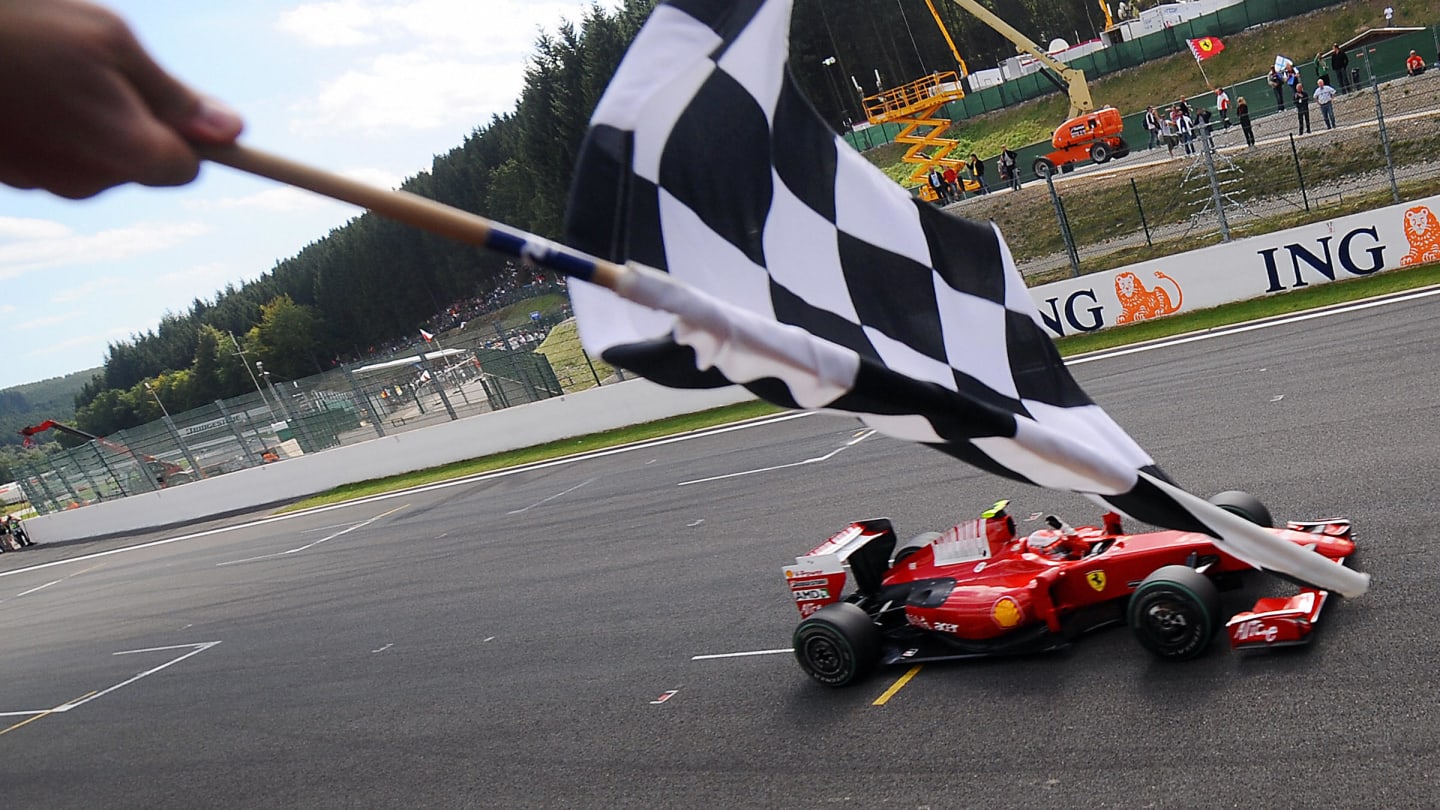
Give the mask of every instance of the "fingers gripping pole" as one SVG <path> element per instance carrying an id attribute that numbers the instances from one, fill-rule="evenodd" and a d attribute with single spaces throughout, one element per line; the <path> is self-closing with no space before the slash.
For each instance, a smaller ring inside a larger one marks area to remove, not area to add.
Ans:
<path id="1" fill-rule="evenodd" d="M 193 145 L 204 159 L 359 206 L 380 215 L 450 239 L 502 252 L 613 290 L 629 271 L 623 266 L 580 253 L 529 233 L 512 229 L 474 214 L 407 192 L 380 188 L 255 149 L 235 145 Z"/>

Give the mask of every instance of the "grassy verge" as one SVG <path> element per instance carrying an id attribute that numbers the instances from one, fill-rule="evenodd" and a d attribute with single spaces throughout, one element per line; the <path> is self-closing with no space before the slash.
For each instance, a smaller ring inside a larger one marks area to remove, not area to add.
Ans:
<path id="1" fill-rule="evenodd" d="M 613 374 L 614 370 L 600 359 L 588 359 L 580 343 L 575 320 L 568 320 L 554 327 L 546 338 L 534 351 L 546 357 L 564 390 L 569 393 L 588 389 L 597 386 L 597 377 L 602 380 Z"/>
<path id="2" fill-rule="evenodd" d="M 1440 284 L 1440 264 L 1384 273 L 1376 277 L 1331 283 L 1282 294 L 1108 330 L 1096 334 L 1071 336 L 1056 342 L 1062 355 L 1069 356 L 1286 314 L 1381 295 Z M 782 408 L 763 402 L 750 402 L 536 446 L 415 472 L 340 487 L 287 506 L 283 511 L 293 511 L 471 475 L 721 425 L 781 412 Z"/>

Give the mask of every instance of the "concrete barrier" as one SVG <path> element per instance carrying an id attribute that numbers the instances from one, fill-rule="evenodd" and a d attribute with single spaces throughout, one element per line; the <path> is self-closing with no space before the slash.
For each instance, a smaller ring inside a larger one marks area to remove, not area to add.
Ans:
<path id="1" fill-rule="evenodd" d="M 639 379 L 632 380 L 303 456 L 163 490 L 94 504 L 78 509 L 28 519 L 25 526 L 36 542 L 58 542 L 164 527 L 290 501 L 339 486 L 414 471 L 516 449 L 753 400 L 751 393 L 737 386 L 706 390 L 676 390 Z"/>

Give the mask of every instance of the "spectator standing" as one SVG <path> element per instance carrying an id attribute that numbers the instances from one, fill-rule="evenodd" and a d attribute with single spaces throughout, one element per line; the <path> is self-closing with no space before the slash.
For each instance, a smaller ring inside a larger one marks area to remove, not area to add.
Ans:
<path id="1" fill-rule="evenodd" d="M 1349 62 L 1348 55 L 1335 42 L 1329 55 L 1331 70 L 1333 75 L 1338 76 L 1339 88 L 1341 93 L 1350 91 L 1350 78 L 1347 70 Z"/>
<path id="2" fill-rule="evenodd" d="M 1236 109 L 1237 119 L 1242 129 L 1247 145 L 1251 147 L 1255 146 L 1255 141 L 1250 118 L 1248 105 L 1244 97 L 1238 97 Z"/>
<path id="3" fill-rule="evenodd" d="M 1160 126 L 1159 117 L 1153 105 L 1147 107 L 1143 119 L 1143 125 L 1149 135 L 1149 143 L 1146 149 L 1152 149 L 1156 147 L 1160 140 Z"/>
<path id="4" fill-rule="evenodd" d="M 1194 124 L 1189 115 L 1177 107 L 1175 121 L 1180 142 L 1186 154 L 1192 155 L 1196 152 L 1193 144 L 1194 136 Z"/>
<path id="5" fill-rule="evenodd" d="M 1166 146 L 1170 157 L 1173 157 L 1175 148 L 1178 142 L 1178 135 L 1174 119 L 1169 116 L 1164 116 L 1160 122 L 1162 139 Z"/>
<path id="6" fill-rule="evenodd" d="M 1197 118 L 1195 126 L 1202 144 L 1208 150 L 1212 134 L 1212 115 L 1209 109 L 1201 108 L 1197 114 Z"/>
<path id="7" fill-rule="evenodd" d="M 927 176 L 927 182 L 935 196 L 936 204 L 945 205 L 948 201 L 948 197 L 943 176 L 940 170 L 936 167 L 932 167 Z"/>
<path id="8" fill-rule="evenodd" d="M 1299 135 L 1307 134 L 1311 132 L 1310 120 L 1308 107 L 1309 95 L 1303 86 L 1303 83 L 1297 80 L 1294 85 L 1294 99 L 1298 120 Z"/>
<path id="9" fill-rule="evenodd" d="M 954 166 L 947 164 L 942 174 L 945 183 L 947 194 L 950 200 L 957 201 L 963 197 L 959 181 L 959 177 Z"/>
<path id="10" fill-rule="evenodd" d="M 1283 92 L 1284 82 L 1280 75 L 1274 66 L 1272 66 L 1267 77 L 1267 82 L 1273 91 L 1277 107 L 1277 111 L 1283 111 L 1284 107 L 1284 97 Z"/>
<path id="11" fill-rule="evenodd" d="M 1326 129 L 1334 129 L 1336 125 L 1333 107 L 1333 100 L 1337 93 L 1335 89 L 1323 77 L 1317 80 L 1317 88 L 1313 94 L 1313 98 L 1319 107 Z"/>
<path id="12" fill-rule="evenodd" d="M 1012 190 L 1018 191 L 1022 186 L 1016 153 L 1008 149 L 1008 145 L 1003 145 L 998 161 L 1002 179 L 1007 179 Z"/>
<path id="13" fill-rule="evenodd" d="M 1422 74 L 1426 68 L 1426 64 L 1423 58 L 1419 56 L 1415 50 L 1411 50 L 1406 62 L 1406 66 L 1407 74 L 1411 76 L 1417 76 Z"/>
<path id="14" fill-rule="evenodd" d="M 979 193 L 984 194 L 989 193 L 988 183 L 985 176 L 985 169 L 983 161 L 975 153 L 971 153 L 967 162 L 967 166 L 973 178 L 979 185 Z"/>
<path id="15" fill-rule="evenodd" d="M 1220 116 L 1223 127 L 1228 130 L 1230 124 L 1229 114 L 1230 106 L 1230 99 L 1223 87 L 1215 87 L 1216 101 L 1216 109 Z"/>

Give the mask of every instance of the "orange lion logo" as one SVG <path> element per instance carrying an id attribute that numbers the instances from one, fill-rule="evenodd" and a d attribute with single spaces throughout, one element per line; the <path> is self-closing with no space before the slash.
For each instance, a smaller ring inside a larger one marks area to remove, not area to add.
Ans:
<path id="1" fill-rule="evenodd" d="M 1157 283 L 1153 289 L 1147 289 L 1135 274 L 1127 271 L 1116 275 L 1115 288 L 1121 307 L 1121 313 L 1116 320 L 1117 326 L 1173 314 L 1180 309 L 1183 299 L 1183 292 L 1179 284 L 1172 278 L 1160 271 L 1154 273 Z M 1175 293 L 1173 301 L 1169 291 L 1159 285 L 1159 281 L 1168 281 L 1174 287 Z"/>
<path id="2" fill-rule="evenodd" d="M 1431 210 L 1424 206 L 1417 206 L 1406 211 L 1404 215 L 1404 232 L 1410 247 L 1409 253 L 1399 262 L 1402 267 L 1440 261 L 1440 222 Z"/>

